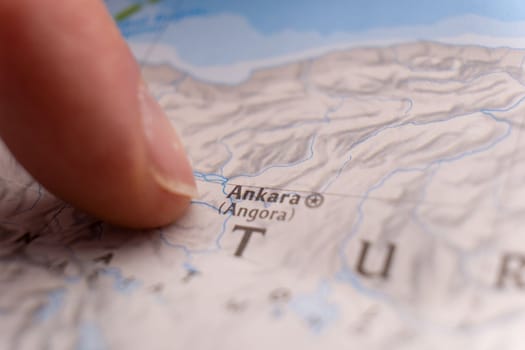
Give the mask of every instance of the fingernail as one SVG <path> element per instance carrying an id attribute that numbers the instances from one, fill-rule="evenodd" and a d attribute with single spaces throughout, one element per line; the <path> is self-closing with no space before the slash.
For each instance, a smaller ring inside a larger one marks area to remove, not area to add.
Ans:
<path id="1" fill-rule="evenodd" d="M 149 149 L 149 157 L 151 161 L 151 171 L 158 184 L 166 190 L 173 193 L 193 198 L 198 196 L 196 185 L 191 165 L 180 139 L 175 130 L 158 103 L 150 93 L 146 85 L 142 81 L 139 86 L 138 94 L 142 117 L 143 125 Z"/>

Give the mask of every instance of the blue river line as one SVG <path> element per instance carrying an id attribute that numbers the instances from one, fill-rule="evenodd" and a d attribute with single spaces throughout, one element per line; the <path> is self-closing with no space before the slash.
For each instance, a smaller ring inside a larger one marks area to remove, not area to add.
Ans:
<path id="1" fill-rule="evenodd" d="M 501 112 L 505 112 L 515 108 L 525 100 L 525 96 L 509 107 L 500 109 L 483 109 L 476 113 L 482 113 L 484 117 L 489 118 L 497 123 L 506 125 L 506 129 L 504 133 L 489 143 L 485 145 L 475 149 L 463 152 L 457 155 L 446 157 L 433 161 L 426 165 L 421 167 L 403 168 L 398 168 L 392 171 L 385 176 L 378 182 L 367 190 L 358 205 L 358 213 L 357 218 L 342 243 L 339 252 L 341 263 L 341 270 L 336 276 L 339 281 L 350 284 L 358 291 L 368 296 L 381 300 L 386 303 L 391 304 L 389 297 L 380 291 L 369 288 L 364 285 L 349 265 L 346 254 L 347 248 L 351 240 L 359 233 L 360 227 L 364 219 L 364 214 L 363 207 L 367 201 L 371 193 L 379 189 L 390 179 L 398 174 L 410 172 L 431 172 L 423 189 L 423 192 L 420 200 L 422 201 L 426 194 L 426 189 L 430 184 L 435 175 L 440 170 L 440 165 L 459 161 L 467 157 L 475 155 L 490 150 L 502 142 L 509 137 L 512 131 L 512 123 L 505 119 L 497 117 L 492 113 Z M 454 118 L 465 117 L 471 117 L 474 113 L 470 113 L 462 116 L 453 116 L 435 122 L 443 122 Z M 404 124 L 421 125 L 428 124 L 433 122 L 415 123 L 411 122 Z M 428 229 L 423 225 L 421 225 L 424 231 L 429 233 Z M 417 217 L 416 218 L 417 223 L 422 223 Z"/>

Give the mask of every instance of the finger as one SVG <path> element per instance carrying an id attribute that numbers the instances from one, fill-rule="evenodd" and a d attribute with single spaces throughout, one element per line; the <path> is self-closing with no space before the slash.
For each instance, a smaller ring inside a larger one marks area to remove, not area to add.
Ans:
<path id="1" fill-rule="evenodd" d="M 1 1 L 0 8 L 0 135 L 15 156 L 30 173 L 51 192 L 82 209 L 112 223 L 135 227 L 152 227 L 169 223 L 181 215 L 196 192 L 192 171 L 181 143 L 156 101 L 151 97 L 141 79 L 139 68 L 102 2 L 97 0 L 55 1 L 49 0 Z"/>

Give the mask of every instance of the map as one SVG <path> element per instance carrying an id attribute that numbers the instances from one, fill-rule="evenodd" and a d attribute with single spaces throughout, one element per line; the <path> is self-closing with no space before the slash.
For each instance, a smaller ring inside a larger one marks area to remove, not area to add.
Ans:
<path id="1" fill-rule="evenodd" d="M 192 201 L 189 212 L 173 225 L 149 231 L 131 231 L 106 224 L 53 197 L 26 173 L 3 146 L 0 156 L 0 349 L 395 349 L 524 349 L 525 318 L 525 8 L 519 1 L 370 1 L 361 3 L 345 1 L 168 1 L 108 0 L 107 5 L 140 64 L 144 78 L 180 134 L 191 158 L 200 196 Z"/>

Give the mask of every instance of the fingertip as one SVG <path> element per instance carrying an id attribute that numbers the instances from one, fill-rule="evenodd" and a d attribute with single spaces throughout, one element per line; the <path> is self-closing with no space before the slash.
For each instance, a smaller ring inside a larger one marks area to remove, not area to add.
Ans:
<path id="1" fill-rule="evenodd" d="M 136 228 L 156 227 L 168 224 L 181 217 L 196 194 L 196 188 L 190 163 L 179 138 L 158 104 L 142 82 L 139 68 L 123 39 L 118 35 L 106 35 L 118 32 L 112 19 L 101 2 L 97 0 L 82 0 L 57 8 L 27 0 L 37 7 L 20 6 L 18 16 L 36 19 L 22 31 L 16 33 L 16 40 L 3 40 L 0 64 L 0 134 L 12 152 L 24 167 L 51 192 L 79 208 L 114 224 Z M 7 39 L 14 32 L 7 30 L 0 38 Z M 76 7 L 75 19 L 71 21 L 72 6 Z"/>
<path id="2" fill-rule="evenodd" d="M 148 204 L 143 205 L 139 204 L 134 204 L 122 205 L 119 207 L 102 207 L 98 210 L 91 213 L 94 215 L 107 222 L 117 226 L 138 229 L 148 229 L 166 226 L 172 224 L 186 214 L 191 203 L 191 198 L 187 196 L 172 193 L 166 191 L 162 194 L 157 194 L 154 205 Z"/>

